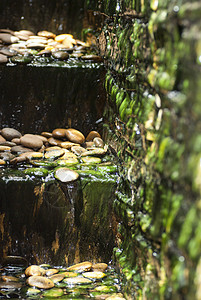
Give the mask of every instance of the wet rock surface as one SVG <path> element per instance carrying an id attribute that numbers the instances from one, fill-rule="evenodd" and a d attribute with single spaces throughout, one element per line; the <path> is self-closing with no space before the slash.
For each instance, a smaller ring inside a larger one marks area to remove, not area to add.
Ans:
<path id="1" fill-rule="evenodd" d="M 17 64 L 27 64 L 33 61 L 39 61 L 46 58 L 47 63 L 53 60 L 60 61 L 66 61 L 71 58 L 75 59 L 79 59 L 83 61 L 91 61 L 97 63 L 102 62 L 102 58 L 95 53 L 91 46 L 90 42 L 87 43 L 73 37 L 73 35 L 65 33 L 57 35 L 53 33 L 46 30 L 40 31 L 36 34 L 28 30 L 24 30 L 14 31 L 10 30 L 0 29 L 0 64 L 10 63 Z"/>
<path id="2" fill-rule="evenodd" d="M 0 138 L 0 165 L 3 169 L 13 167 L 21 169 L 26 176 L 45 177 L 52 176 L 57 180 L 61 182 L 72 182 L 78 179 L 81 173 L 83 176 L 83 167 L 86 166 L 93 169 L 97 166 L 106 165 L 111 166 L 108 150 L 108 146 L 104 144 L 104 142 L 99 133 L 94 131 L 89 132 L 86 139 L 84 135 L 79 130 L 72 128 L 57 128 L 50 132 L 43 132 L 41 134 L 31 134 L 29 133 L 23 134 L 13 128 L 2 128 Z M 86 142 L 87 138 L 91 142 Z"/>
<path id="3" fill-rule="evenodd" d="M 36 265 L 31 265 L 27 268 L 23 265 L 13 265 L 13 261 L 27 261 L 22 257 L 18 257 L 16 256 L 13 260 L 11 256 L 4 259 L 4 265 L 0 271 L 0 295 L 1 299 L 15 298 L 32 299 L 37 299 L 41 298 L 48 299 L 114 299 L 125 299 L 121 291 L 121 285 L 118 279 L 118 276 L 113 267 L 103 263 L 94 264 L 88 261 L 79 263 L 68 267 L 64 266 L 52 266 L 48 264 Z M 104 267 L 104 273 L 100 271 L 94 271 L 97 265 Z"/>

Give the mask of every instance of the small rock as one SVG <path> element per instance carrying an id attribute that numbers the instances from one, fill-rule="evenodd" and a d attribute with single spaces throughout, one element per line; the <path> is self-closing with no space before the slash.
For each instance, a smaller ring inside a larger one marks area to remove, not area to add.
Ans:
<path id="1" fill-rule="evenodd" d="M 45 38 L 51 39 L 52 38 L 53 39 L 57 36 L 53 33 L 45 30 L 43 31 L 41 31 L 37 33 L 38 36 L 47 37 Z"/>
<path id="2" fill-rule="evenodd" d="M 74 285 L 89 284 L 93 282 L 90 280 L 91 279 L 80 277 L 72 277 L 70 278 L 65 278 L 63 281 L 66 283 L 70 285 Z"/>
<path id="3" fill-rule="evenodd" d="M 33 286 L 35 286 L 37 288 L 48 289 L 54 287 L 54 283 L 49 279 L 42 276 L 33 275 L 35 276 L 30 276 L 27 280 L 28 285 Z"/>
<path id="4" fill-rule="evenodd" d="M 63 280 L 65 276 L 62 274 L 55 274 L 49 277 L 49 279 L 51 279 L 54 283 L 59 282 Z"/>
<path id="5" fill-rule="evenodd" d="M 89 132 L 89 133 L 86 138 L 86 142 L 94 141 L 92 140 L 96 137 L 97 137 L 101 138 L 100 134 L 96 131 L 93 131 Z"/>
<path id="6" fill-rule="evenodd" d="M 71 271 L 82 272 L 91 270 L 92 264 L 91 262 L 85 261 L 87 262 L 82 262 L 71 266 L 67 268 L 67 271 Z"/>
<path id="7" fill-rule="evenodd" d="M 89 61 L 87 60 L 97 62 L 102 62 L 103 61 L 102 57 L 95 55 L 84 55 L 86 56 L 82 56 L 81 59 L 85 60 Z"/>
<path id="8" fill-rule="evenodd" d="M 57 139 L 61 139 L 66 138 L 66 129 L 62 128 L 56 128 L 58 129 L 54 129 L 52 133 L 52 136 Z"/>
<path id="9" fill-rule="evenodd" d="M 3 142 L 5 142 L 7 140 L 2 136 L 0 134 L 0 143 Z"/>
<path id="10" fill-rule="evenodd" d="M 63 51 L 56 51 L 52 53 L 52 56 L 56 59 L 63 60 L 67 60 L 69 58 L 69 54 L 67 52 Z"/>
<path id="11" fill-rule="evenodd" d="M 104 143 L 102 139 L 98 137 L 95 137 L 93 140 L 94 145 L 97 147 L 104 148 Z"/>
<path id="12" fill-rule="evenodd" d="M 100 271 L 104 272 L 108 267 L 109 266 L 105 263 L 96 263 L 98 264 L 93 264 L 92 266 L 92 270 L 95 271 Z"/>
<path id="13" fill-rule="evenodd" d="M 47 275 L 45 276 L 49 276 L 47 277 L 54 275 L 58 273 L 60 271 L 57 269 L 52 268 L 47 270 L 46 270 L 45 274 Z"/>
<path id="14" fill-rule="evenodd" d="M 27 269 L 26 267 L 25 274 L 27 277 L 35 275 L 41 276 L 39 275 L 44 275 L 46 271 L 44 271 L 46 270 L 37 265 L 33 265 L 29 266 Z"/>
<path id="15" fill-rule="evenodd" d="M 19 38 L 12 35 L 8 33 L 0 33 L 0 39 L 4 44 L 8 44 L 17 43 L 19 40 Z"/>
<path id="16" fill-rule="evenodd" d="M 4 128 L 1 130 L 1 134 L 6 140 L 10 141 L 14 138 L 19 138 L 21 137 L 21 133 L 15 129 L 11 128 Z"/>
<path id="17" fill-rule="evenodd" d="M 56 139 L 52 137 L 48 139 L 48 143 L 53 146 L 56 146 L 60 145 L 61 141 L 61 140 Z"/>
<path id="18" fill-rule="evenodd" d="M 60 181 L 65 183 L 74 181 L 78 179 L 79 178 L 79 174 L 76 172 L 70 169 L 64 167 L 62 168 L 58 168 L 55 172 L 55 178 Z"/>
<path id="19" fill-rule="evenodd" d="M 86 272 L 82 274 L 84 277 L 92 279 L 101 279 L 105 277 L 106 275 L 105 273 L 98 271 L 95 271 L 91 272 Z"/>
<path id="20" fill-rule="evenodd" d="M 11 148 L 11 152 L 14 153 L 18 154 L 26 152 L 32 152 L 33 150 L 29 148 L 28 148 L 18 145 L 19 146 L 14 146 Z"/>
<path id="21" fill-rule="evenodd" d="M 6 163 L 7 162 L 2 159 L 0 159 L 0 165 L 5 165 Z"/>
<path id="22" fill-rule="evenodd" d="M 86 149 L 80 146 L 73 146 L 72 148 L 71 146 L 71 151 L 77 155 L 78 155 L 78 156 L 87 151 Z"/>
<path id="23" fill-rule="evenodd" d="M 6 56 L 11 57 L 15 55 L 15 52 L 11 51 L 8 49 L 1 49 L 0 52 L 0 54 L 2 54 Z"/>
<path id="24" fill-rule="evenodd" d="M 52 137 L 52 133 L 48 132 L 43 132 L 42 131 L 41 136 L 45 136 L 44 137 L 48 138 Z"/>
<path id="25" fill-rule="evenodd" d="M 26 147 L 34 149 L 38 149 L 42 147 L 43 143 L 43 142 L 40 138 L 35 135 L 31 134 L 26 134 L 20 138 L 20 141 L 23 146 Z"/>
<path id="26" fill-rule="evenodd" d="M 66 130 L 66 136 L 68 140 L 75 143 L 82 144 L 84 143 L 85 139 L 84 135 L 79 131 L 75 129 L 71 128 L 70 128 Z"/>
<path id="27" fill-rule="evenodd" d="M 10 141 L 16 144 L 17 145 L 21 144 L 20 143 L 20 138 L 14 138 Z"/>

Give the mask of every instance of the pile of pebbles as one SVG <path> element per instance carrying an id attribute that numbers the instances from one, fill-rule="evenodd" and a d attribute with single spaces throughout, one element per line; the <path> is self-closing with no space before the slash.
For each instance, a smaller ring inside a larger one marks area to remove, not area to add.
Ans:
<path id="1" fill-rule="evenodd" d="M 76 58 L 88 61 L 99 62 L 103 60 L 99 55 L 90 54 L 92 50 L 89 44 L 82 41 L 73 37 L 73 35 L 64 33 L 65 34 L 55 35 L 54 33 L 44 30 L 45 31 L 40 31 L 36 34 L 28 30 L 15 31 L 7 29 L 0 29 L 0 63 L 5 63 L 9 62 L 16 63 L 30 63 L 33 58 L 48 57 L 57 60 L 65 61 L 71 58 Z"/>
<path id="2" fill-rule="evenodd" d="M 36 299 L 41 298 L 50 299 L 54 298 L 69 299 L 75 298 L 80 299 L 87 299 L 91 298 L 96 299 L 121 300 L 125 299 L 120 291 L 122 289 L 118 283 L 118 280 L 114 275 L 106 263 L 98 263 L 94 264 L 89 261 L 79 263 L 66 268 L 58 267 L 53 267 L 47 264 L 40 265 L 32 265 L 28 267 L 24 266 L 26 263 L 26 259 L 19 257 L 11 256 L 6 259 L 7 262 L 12 261 L 12 266 L 7 264 L 1 269 L 0 284 L 0 297 L 11 298 L 20 298 L 26 296 L 26 298 Z M 15 261 L 21 265 L 13 265 Z"/>
<path id="3" fill-rule="evenodd" d="M 13 128 L 4 128 L 0 130 L 0 166 L 4 167 L 11 166 L 21 166 L 22 164 L 38 166 L 40 167 L 53 162 L 55 167 L 61 167 L 55 171 L 55 178 L 63 182 L 72 181 L 76 180 L 79 176 L 77 172 L 68 169 L 67 166 L 73 166 L 80 163 L 85 164 L 101 164 L 102 159 L 107 152 L 108 147 L 104 142 L 100 134 L 96 131 L 90 131 L 86 137 L 79 131 L 73 128 L 57 128 L 50 132 L 42 132 L 40 135 L 36 134 L 26 134 L 22 135 L 19 131 Z M 27 174 L 31 173 L 31 169 L 24 170 Z M 41 173 L 42 169 L 40 169 Z"/>

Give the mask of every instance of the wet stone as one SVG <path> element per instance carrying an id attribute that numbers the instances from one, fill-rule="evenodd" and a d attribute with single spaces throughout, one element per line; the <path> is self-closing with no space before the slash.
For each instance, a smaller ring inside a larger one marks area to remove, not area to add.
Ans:
<path id="1" fill-rule="evenodd" d="M 100 138 L 101 138 L 100 134 L 96 131 L 93 131 L 89 132 L 89 133 L 86 138 L 86 142 L 94 141 L 92 140 L 97 137 Z"/>
<path id="2" fill-rule="evenodd" d="M 93 140 L 94 145 L 97 147 L 103 148 L 104 147 L 104 143 L 102 139 L 98 137 L 95 137 Z"/>
<path id="3" fill-rule="evenodd" d="M 43 143 L 43 141 L 38 137 L 34 135 L 30 134 L 25 134 L 27 135 L 22 136 L 20 139 L 21 144 L 25 147 L 34 149 L 38 149 L 42 147 Z"/>
<path id="4" fill-rule="evenodd" d="M 19 41 L 19 38 L 16 37 L 8 33 L 0 33 L 0 39 L 4 44 L 8 44 L 15 43 Z"/>
<path id="5" fill-rule="evenodd" d="M 68 140 L 74 143 L 83 144 L 85 140 L 85 138 L 83 134 L 79 131 L 75 129 L 71 128 L 70 128 L 66 130 L 66 136 Z"/>
<path id="6" fill-rule="evenodd" d="M 41 276 L 33 275 L 35 276 L 30 276 L 27 280 L 27 284 L 31 286 L 33 286 L 37 288 L 45 289 L 49 289 L 53 287 L 54 287 L 54 283 L 49 279 L 45 277 Z"/>
<path id="7" fill-rule="evenodd" d="M 86 262 L 82 262 L 71 266 L 67 268 L 67 271 L 71 271 L 82 272 L 91 270 L 92 266 L 92 263 L 87 261 Z"/>
<path id="8" fill-rule="evenodd" d="M 52 56 L 56 59 L 63 60 L 67 60 L 69 58 L 69 54 L 67 52 L 61 51 L 56 51 L 52 53 Z"/>
<path id="9" fill-rule="evenodd" d="M 7 56 L 0 53 L 0 63 L 7 63 L 8 61 L 8 60 Z"/>
<path id="10" fill-rule="evenodd" d="M 21 133 L 15 129 L 11 128 L 4 128 L 1 130 L 1 134 L 6 140 L 10 141 L 14 138 L 19 138 L 21 137 Z"/>
<path id="11" fill-rule="evenodd" d="M 57 139 L 62 139 L 66 138 L 66 129 L 62 128 L 56 128 L 58 129 L 54 129 L 52 133 L 52 136 Z"/>
<path id="12" fill-rule="evenodd" d="M 60 181 L 65 183 L 74 181 L 78 179 L 79 178 L 79 174 L 76 172 L 70 169 L 64 167 L 62 168 L 58 168 L 55 172 L 55 178 Z"/>
<path id="13" fill-rule="evenodd" d="M 39 266 L 37 265 L 33 265 L 29 266 L 27 269 L 26 267 L 25 274 L 27 277 L 29 276 L 38 275 L 43 275 L 45 274 L 45 270 Z"/>

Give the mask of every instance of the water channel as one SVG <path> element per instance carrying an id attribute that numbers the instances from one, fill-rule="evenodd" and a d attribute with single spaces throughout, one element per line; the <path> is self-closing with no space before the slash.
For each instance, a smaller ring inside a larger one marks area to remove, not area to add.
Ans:
<path id="1" fill-rule="evenodd" d="M 0 167 L 0 262 L 1 266 L 0 299 L 50 299 L 54 298 L 65 299 L 86 299 L 90 298 L 101 299 L 124 299 L 121 293 L 121 285 L 113 259 L 113 249 L 116 244 L 116 237 L 118 224 L 113 208 L 113 203 L 118 180 L 118 171 L 115 160 L 110 150 L 105 144 L 106 150 L 103 155 L 95 155 L 96 162 L 85 162 L 83 158 L 79 156 L 76 164 L 72 163 L 67 164 L 56 158 L 25 161 L 15 164 L 10 163 L 8 158 Z M 43 132 L 51 132 L 56 128 L 74 128 L 82 132 L 85 137 L 92 131 L 99 132 L 104 142 L 104 112 L 106 101 L 106 94 L 104 88 L 105 69 L 102 62 L 84 61 L 71 56 L 68 60 L 61 61 L 54 58 L 38 57 L 31 53 L 31 59 L 25 63 L 9 58 L 7 62 L 0 64 L 0 129 L 11 128 L 18 130 L 23 135 L 28 133 L 39 135 Z M 31 265 L 41 266 L 46 271 L 54 269 L 59 275 L 68 271 L 68 267 L 86 261 L 91 263 L 90 268 L 65 275 L 65 278 L 77 277 L 81 282 L 55 281 L 55 288 L 48 290 L 27 287 L 26 268 Z M 44 17 L 44 25 L 46 30 L 54 30 L 56 25 L 58 34 L 65 33 L 64 29 L 80 37 L 82 9 L 77 14 L 76 26 L 71 19 L 65 22 L 65 14 L 61 16 L 61 7 L 49 5 Z M 10 13 L 11 3 L 4 4 L 1 24 L 1 28 L 20 29 L 40 30 L 36 15 L 28 19 L 32 7 L 31 2 L 22 7 L 24 16 L 21 15 L 19 3 L 15 8 L 16 12 L 9 24 L 6 17 Z M 54 175 L 57 169 L 66 167 L 79 173 L 79 179 L 71 182 L 62 182 Z M 96 270 L 94 266 L 100 262 L 109 265 L 101 277 L 93 277 Z M 89 275 L 88 282 L 82 282 L 87 277 L 87 271 L 94 271 L 93 275 Z M 67 1 L 62 1 L 63 5 L 75 10 Z M 1 149 L 1 159 L 4 155 L 8 149 Z M 34 3 L 35 10 L 40 11 L 38 3 Z M 9 148 L 9 142 L 0 144 Z M 72 16 L 72 12 L 67 10 L 67 14 Z M 15 27 L 20 17 L 21 22 Z M 25 27 L 29 20 L 29 28 Z"/>

